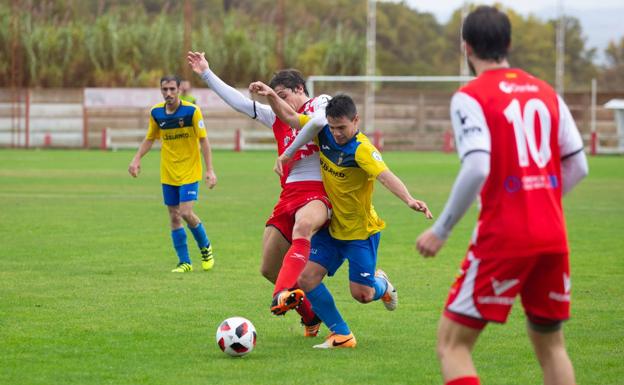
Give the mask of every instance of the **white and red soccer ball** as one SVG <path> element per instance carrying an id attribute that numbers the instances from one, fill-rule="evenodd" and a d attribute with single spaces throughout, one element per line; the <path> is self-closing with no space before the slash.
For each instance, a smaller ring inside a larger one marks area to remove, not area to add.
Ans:
<path id="1" fill-rule="evenodd" d="M 256 344 L 256 330 L 252 323 L 248 320 L 242 317 L 232 317 L 223 321 L 218 327 L 216 335 L 216 342 L 222 351 L 231 356 L 242 356 L 251 352 L 254 348 Z"/>

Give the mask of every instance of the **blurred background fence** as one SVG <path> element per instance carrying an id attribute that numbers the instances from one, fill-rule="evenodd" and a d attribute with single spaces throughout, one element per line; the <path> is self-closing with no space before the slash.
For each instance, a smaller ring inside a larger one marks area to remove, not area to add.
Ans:
<path id="1" fill-rule="evenodd" d="M 104 149 L 136 148 L 146 133 L 150 107 L 162 100 L 159 88 L 98 88 L 64 89 L 0 89 L 0 146 L 25 148 L 36 147 L 48 147 Z M 386 150 L 453 151 L 449 109 L 450 91 L 412 87 L 384 85 L 376 90 L 373 129 L 362 127 L 374 140 L 376 144 Z M 274 142 L 270 130 L 227 106 L 210 89 L 195 89 L 194 93 L 202 110 L 213 147 L 236 150 L 259 149 L 274 149 Z M 611 99 L 624 98 L 624 93 L 601 92 L 596 94 L 595 125 L 595 152 L 616 152 L 621 144 L 616 125 L 616 110 L 604 107 Z M 564 95 L 590 152 L 591 151 L 592 107 L 591 92 L 569 92 Z M 340 83 L 320 83 L 315 86 L 315 94 L 346 92 L 354 97 L 361 115 L 366 115 L 363 85 Z"/>

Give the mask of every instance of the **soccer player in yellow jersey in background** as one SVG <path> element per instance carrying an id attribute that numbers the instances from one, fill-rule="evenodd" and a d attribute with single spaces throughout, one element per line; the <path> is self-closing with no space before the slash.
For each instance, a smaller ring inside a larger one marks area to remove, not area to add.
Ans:
<path id="1" fill-rule="evenodd" d="M 413 198 L 402 181 L 389 170 L 378 151 L 358 129 L 359 118 L 354 101 L 347 95 L 338 95 L 329 101 L 324 113 L 311 116 L 297 114 L 267 86 L 259 82 L 250 84 L 250 90 L 266 96 L 278 116 L 293 127 L 304 126 L 293 142 L 278 159 L 275 170 L 280 174 L 282 166 L 300 146 L 313 139 L 320 148 L 320 163 L 323 182 L 333 208 L 333 214 L 329 228 L 322 229 L 312 240 L 312 248 L 310 258 L 298 280 L 299 285 L 312 305 L 314 311 L 329 329 L 331 333 L 323 343 L 313 346 L 317 348 L 336 348 L 355 347 L 356 339 L 336 308 L 334 299 L 322 281 L 327 274 L 333 275 L 346 258 L 349 262 L 349 277 L 351 294 L 358 302 L 365 303 L 381 299 L 388 310 L 394 310 L 398 303 L 397 292 L 383 270 L 376 270 L 377 252 L 381 231 L 385 226 L 384 221 L 379 218 L 372 204 L 373 186 L 376 179 L 414 210 L 425 213 L 427 218 L 433 218 L 425 202 Z"/>
<path id="2" fill-rule="evenodd" d="M 160 168 L 164 204 L 168 206 L 173 244 L 180 263 L 171 272 L 191 272 L 192 267 L 187 244 L 187 236 L 183 226 L 182 219 L 186 222 L 197 243 L 201 253 L 203 270 L 210 270 L 214 264 L 211 245 L 200 219 L 193 211 L 194 202 L 198 199 L 199 181 L 203 180 L 200 149 L 204 159 L 206 183 L 211 190 L 216 184 L 217 179 L 212 166 L 211 150 L 200 109 L 193 104 L 179 99 L 180 81 L 176 76 L 164 76 L 160 82 L 161 92 L 165 101 L 153 106 L 150 113 L 148 132 L 127 169 L 132 177 L 138 177 L 141 159 L 151 148 L 156 139 L 162 140 Z"/>

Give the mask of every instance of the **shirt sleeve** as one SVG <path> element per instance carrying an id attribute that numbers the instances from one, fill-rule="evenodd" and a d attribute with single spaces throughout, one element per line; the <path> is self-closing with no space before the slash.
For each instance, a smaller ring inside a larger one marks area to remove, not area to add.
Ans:
<path id="1" fill-rule="evenodd" d="M 297 150 L 308 143 L 312 140 L 317 143 L 319 133 L 326 124 L 326 120 L 323 114 L 316 114 L 312 117 L 304 114 L 299 114 L 299 121 L 302 128 L 297 134 L 293 142 L 285 149 L 284 154 L 290 157 L 294 156 Z"/>
<path id="2" fill-rule="evenodd" d="M 578 129 L 568 107 L 561 97 L 558 95 L 559 121 L 559 128 L 558 139 L 561 157 L 563 159 L 571 156 L 584 150 L 583 142 Z"/>
<path id="3" fill-rule="evenodd" d="M 481 106 L 474 98 L 463 92 L 456 92 L 451 101 L 450 110 L 451 120 L 454 132 L 457 151 L 460 159 L 473 152 L 480 151 L 490 153 L 491 149 L 491 142 L 489 129 Z"/>
<path id="4" fill-rule="evenodd" d="M 148 129 L 148 133 L 147 131 L 146 139 L 152 140 L 159 139 L 160 137 L 160 128 L 154 119 L 150 111 Z"/>
<path id="5" fill-rule="evenodd" d="M 375 178 L 382 172 L 388 169 L 382 157 L 380 152 L 371 144 L 366 142 L 362 142 L 358 147 L 355 154 L 355 159 L 359 166 L 368 174 L 372 177 Z"/>
<path id="6" fill-rule="evenodd" d="M 314 98 L 311 102 L 311 106 L 310 111 L 312 114 L 316 114 L 319 111 L 325 111 L 327 104 L 331 98 L 331 96 L 324 94 L 323 94 Z"/>
<path id="7" fill-rule="evenodd" d="M 218 76 L 209 69 L 202 73 L 201 77 L 208 86 L 225 102 L 231 107 L 237 111 L 243 113 L 256 120 L 268 127 L 272 127 L 273 123 L 275 122 L 276 116 L 269 106 L 264 104 L 259 103 L 251 99 L 246 97 L 237 90 L 223 82 Z"/>
<path id="8" fill-rule="evenodd" d="M 460 170 L 452 188 L 451 193 L 442 212 L 433 226 L 432 231 L 441 239 L 447 239 L 456 223 L 462 218 L 480 192 L 482 187 L 490 172 L 490 155 L 483 152 L 475 152 L 465 157 Z"/>
<path id="9" fill-rule="evenodd" d="M 200 138 L 205 138 L 207 135 L 205 125 L 203 118 L 203 116 L 199 107 L 196 107 L 193 116 L 193 126 L 197 137 Z"/>

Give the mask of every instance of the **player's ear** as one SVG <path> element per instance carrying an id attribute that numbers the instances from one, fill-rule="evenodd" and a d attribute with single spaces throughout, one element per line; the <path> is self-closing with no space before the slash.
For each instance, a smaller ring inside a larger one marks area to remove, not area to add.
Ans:
<path id="1" fill-rule="evenodd" d="M 466 41 L 462 41 L 463 49 L 464 47 L 467 56 L 469 56 L 473 55 L 473 49 Z"/>

